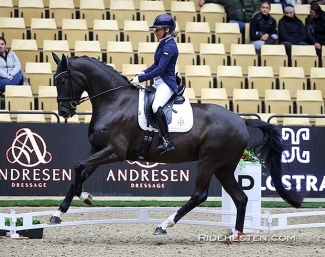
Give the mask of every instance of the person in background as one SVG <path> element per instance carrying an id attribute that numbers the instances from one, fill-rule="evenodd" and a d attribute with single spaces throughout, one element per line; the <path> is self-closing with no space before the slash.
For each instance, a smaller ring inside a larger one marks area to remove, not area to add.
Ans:
<path id="1" fill-rule="evenodd" d="M 4 37 L 0 37 L 0 92 L 5 92 L 5 89 L 6 85 L 23 85 L 24 79 L 23 75 L 21 72 L 21 65 L 19 59 L 16 54 L 12 51 L 6 49 L 6 41 Z"/>
<path id="2" fill-rule="evenodd" d="M 176 79 L 175 70 L 178 54 L 178 49 L 174 38 L 177 34 L 176 23 L 173 17 L 168 14 L 160 14 L 155 19 L 152 26 L 149 28 L 153 28 L 156 37 L 160 41 L 154 55 L 154 63 L 149 67 L 133 78 L 130 82 L 132 85 L 136 86 L 141 82 L 154 79 L 153 87 L 156 89 L 156 94 L 152 105 L 152 109 L 156 117 L 158 127 L 160 136 L 159 139 L 158 151 L 162 153 L 173 150 L 175 148 L 171 145 L 170 141 L 166 117 L 163 111 L 163 107 L 168 101 L 174 93 L 178 94 L 178 87 Z"/>
<path id="3" fill-rule="evenodd" d="M 293 5 L 287 5 L 284 9 L 284 15 L 279 21 L 278 27 L 279 43 L 284 45 L 286 50 L 286 52 L 289 58 L 289 66 L 291 66 L 291 49 L 292 45 L 307 45 L 309 44 L 305 41 L 307 40 L 307 36 L 304 24 L 303 23 L 295 14 L 295 10 Z"/>
<path id="4" fill-rule="evenodd" d="M 271 6 L 269 1 L 263 1 L 260 5 L 260 12 L 256 14 L 253 18 L 250 23 L 250 36 L 251 44 L 253 44 L 257 53 L 260 53 L 261 46 L 264 44 L 274 44 L 276 43 L 278 38 L 277 31 L 277 23 L 275 19 L 271 16 L 269 12 L 270 12 Z"/>
<path id="5" fill-rule="evenodd" d="M 199 6 L 203 6 L 206 3 L 211 3 L 220 4 L 224 5 L 226 10 L 227 10 L 227 18 L 229 23 L 238 23 L 240 28 L 240 31 L 243 32 L 245 28 L 245 24 L 250 22 L 254 14 L 258 12 L 260 4 L 260 0 L 199 0 Z"/>
<path id="6" fill-rule="evenodd" d="M 325 0 L 302 0 L 301 3 L 302 4 L 309 4 L 316 3 L 320 5 L 325 5 Z"/>
<path id="7" fill-rule="evenodd" d="M 305 25 L 307 36 L 308 43 L 315 46 L 317 54 L 321 57 L 321 51 L 322 45 L 325 45 L 325 13 L 317 3 L 312 3 L 310 7 L 310 12 L 305 21 Z"/>
<path id="8" fill-rule="evenodd" d="M 270 1 L 270 3 L 281 4 L 283 9 L 284 9 L 285 6 L 289 4 L 292 4 L 292 1 L 290 0 L 272 0 L 274 1 Z"/>

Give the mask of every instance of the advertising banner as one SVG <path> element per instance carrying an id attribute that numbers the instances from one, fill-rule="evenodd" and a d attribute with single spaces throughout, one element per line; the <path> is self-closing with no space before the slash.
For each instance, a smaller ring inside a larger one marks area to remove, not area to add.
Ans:
<path id="1" fill-rule="evenodd" d="M 0 196 L 64 196 L 74 179 L 74 167 L 78 161 L 86 157 L 90 149 L 87 134 L 88 128 L 87 124 L 42 124 L 0 123 L 0 129 L 3 135 L 0 139 Z M 150 163 L 133 161 L 132 160 L 100 166 L 88 180 L 84 183 L 83 188 L 95 196 L 189 196 L 193 193 L 196 174 L 196 162 L 189 162 L 173 164 L 159 163 Z M 283 155 L 283 164 L 284 172 L 283 181 L 285 185 L 306 192 L 306 197 L 325 197 L 325 184 L 323 167 L 325 167 L 324 148 L 325 132 L 322 128 L 314 127 L 303 128 L 299 127 L 292 128 L 284 127 L 282 132 L 286 145 L 286 150 Z M 268 171 L 263 168 L 261 173 L 262 181 L 262 196 L 276 196 Z M 209 196 L 221 196 L 221 187 L 214 176 L 210 183 Z M 258 130 L 250 129 L 250 145 L 261 138 L 261 134 Z M 223 156 L 216 156 L 217 159 Z"/>

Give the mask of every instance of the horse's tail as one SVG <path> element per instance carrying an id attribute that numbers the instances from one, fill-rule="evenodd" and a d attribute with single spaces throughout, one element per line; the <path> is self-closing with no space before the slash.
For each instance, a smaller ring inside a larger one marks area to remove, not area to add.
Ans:
<path id="1" fill-rule="evenodd" d="M 271 177 L 275 188 L 278 193 L 282 198 L 285 201 L 295 208 L 300 208 L 303 201 L 303 198 L 301 194 L 296 191 L 286 190 L 282 182 L 282 171 L 281 160 L 282 154 L 284 150 L 284 143 L 281 134 L 275 125 L 270 124 L 266 122 L 256 119 L 245 119 L 245 125 L 260 129 L 263 133 L 263 139 L 259 142 L 252 146 L 251 149 L 254 153 L 261 156 L 264 161 L 266 166 L 270 171 Z"/>

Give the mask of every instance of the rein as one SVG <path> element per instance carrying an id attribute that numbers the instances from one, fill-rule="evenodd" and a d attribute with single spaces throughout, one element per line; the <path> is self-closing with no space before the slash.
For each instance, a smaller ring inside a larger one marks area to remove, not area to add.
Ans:
<path id="1" fill-rule="evenodd" d="M 106 93 L 117 90 L 124 87 L 128 86 L 131 84 L 126 84 L 128 85 L 125 85 L 115 88 L 107 90 L 91 97 L 87 96 L 86 97 L 82 97 L 78 102 L 75 103 L 78 105 L 79 105 L 84 102 L 90 100 L 99 96 Z"/>

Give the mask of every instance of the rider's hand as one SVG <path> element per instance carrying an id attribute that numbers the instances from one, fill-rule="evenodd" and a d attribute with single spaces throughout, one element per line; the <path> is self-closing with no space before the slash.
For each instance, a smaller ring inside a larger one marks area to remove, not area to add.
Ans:
<path id="1" fill-rule="evenodd" d="M 137 74 L 135 75 L 138 76 L 146 74 L 144 73 L 146 72 L 142 71 Z"/>
<path id="2" fill-rule="evenodd" d="M 138 86 L 140 82 L 139 83 L 139 79 L 138 76 L 135 76 L 135 78 L 134 76 L 130 82 L 133 86 Z"/>

